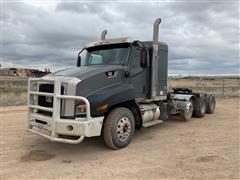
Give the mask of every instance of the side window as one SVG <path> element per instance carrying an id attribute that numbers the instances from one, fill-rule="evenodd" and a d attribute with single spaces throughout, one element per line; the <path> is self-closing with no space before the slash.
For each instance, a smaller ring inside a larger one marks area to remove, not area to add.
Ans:
<path id="1" fill-rule="evenodd" d="M 132 56 L 131 67 L 134 68 L 140 68 L 141 53 L 141 49 L 135 49 L 134 55 Z"/>

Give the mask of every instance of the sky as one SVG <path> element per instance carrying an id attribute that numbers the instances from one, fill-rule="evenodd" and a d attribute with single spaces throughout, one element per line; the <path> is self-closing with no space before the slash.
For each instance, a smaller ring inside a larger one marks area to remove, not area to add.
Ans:
<path id="1" fill-rule="evenodd" d="M 1 67 L 13 67 L 36 68 L 42 69 L 49 68 L 53 71 L 69 67 L 75 66 L 77 54 L 85 44 L 94 41 L 99 40 L 102 30 L 107 29 L 108 33 L 106 38 L 110 38 L 129 37 L 134 40 L 152 40 L 153 23 L 155 19 L 160 17 L 163 21 L 160 25 L 159 40 L 168 44 L 169 50 L 169 74 L 194 75 L 224 75 L 228 74 L 235 75 L 239 75 L 239 59 L 240 37 L 239 32 L 240 28 L 239 23 L 239 1 L 208 1 L 204 0 L 198 1 L 186 0 L 175 1 L 171 0 L 153 1 L 128 1 L 124 0 L 118 1 L 90 1 L 67 0 L 63 1 L 31 0 L 1 0 Z"/>

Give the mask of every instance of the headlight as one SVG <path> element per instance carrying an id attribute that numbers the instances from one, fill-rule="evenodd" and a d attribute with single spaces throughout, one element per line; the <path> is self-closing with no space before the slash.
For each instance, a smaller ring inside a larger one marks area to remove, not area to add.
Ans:
<path id="1" fill-rule="evenodd" d="M 77 116 L 86 115 L 86 104 L 80 104 L 76 106 L 75 111 L 75 115 Z"/>

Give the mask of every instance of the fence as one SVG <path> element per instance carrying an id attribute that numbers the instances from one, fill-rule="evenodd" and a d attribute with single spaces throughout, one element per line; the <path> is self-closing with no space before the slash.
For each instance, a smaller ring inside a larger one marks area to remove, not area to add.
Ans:
<path id="1" fill-rule="evenodd" d="M 222 78 L 210 79 L 212 78 L 206 79 L 200 78 L 197 78 L 193 79 L 170 79 L 169 82 L 169 90 L 174 87 L 182 87 L 191 89 L 196 92 L 203 93 L 208 93 L 213 94 L 218 97 L 240 97 L 240 80 L 239 78 L 231 79 L 226 78 Z"/>
<path id="2" fill-rule="evenodd" d="M 209 93 L 213 94 L 218 97 L 240 97 L 240 79 L 238 78 L 233 79 L 225 78 L 215 78 L 209 79 L 199 78 L 196 78 L 192 79 L 169 79 L 168 84 L 169 91 L 172 87 L 180 87 L 189 88 L 195 91 L 195 92 L 204 93 Z M 26 105 L 27 103 L 27 79 L 15 79 L 17 78 L 5 79 L 1 78 L 0 81 L 0 106 Z"/>

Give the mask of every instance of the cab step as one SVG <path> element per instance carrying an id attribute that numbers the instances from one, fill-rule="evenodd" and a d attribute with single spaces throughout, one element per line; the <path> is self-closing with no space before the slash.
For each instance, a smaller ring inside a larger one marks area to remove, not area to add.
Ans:
<path id="1" fill-rule="evenodd" d="M 161 123 L 165 122 L 162 120 L 155 120 L 153 121 L 152 121 L 145 123 L 141 126 L 146 127 L 147 127 Z"/>

